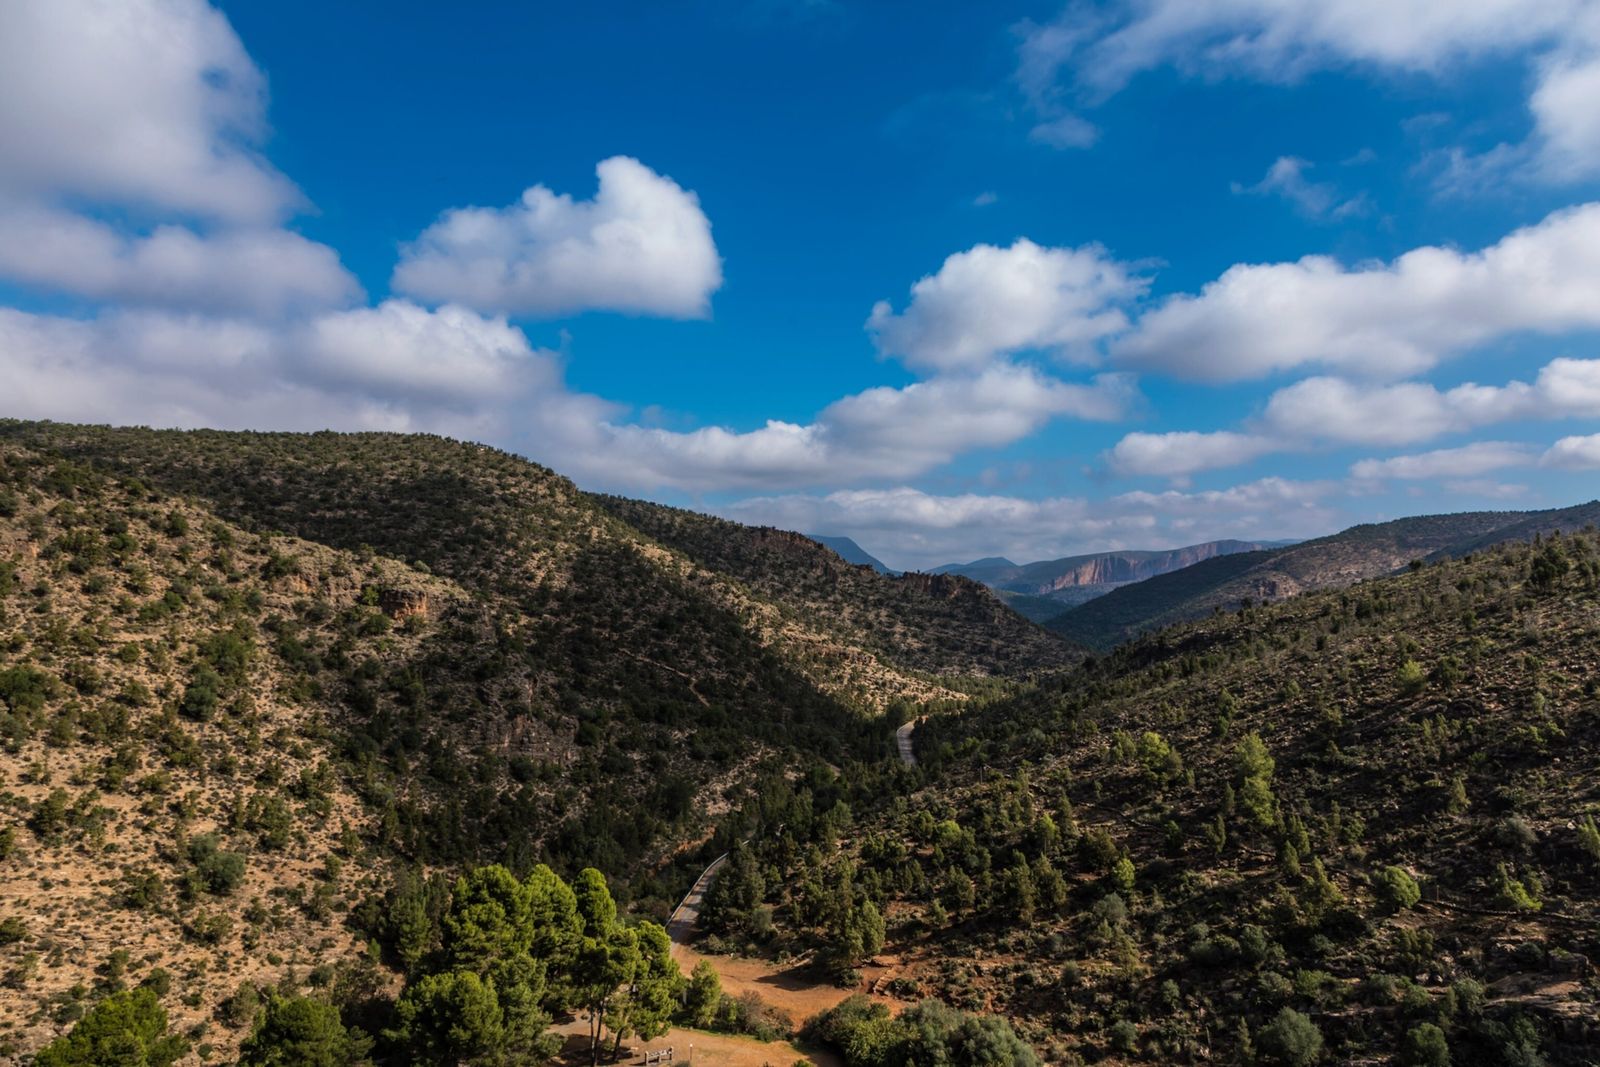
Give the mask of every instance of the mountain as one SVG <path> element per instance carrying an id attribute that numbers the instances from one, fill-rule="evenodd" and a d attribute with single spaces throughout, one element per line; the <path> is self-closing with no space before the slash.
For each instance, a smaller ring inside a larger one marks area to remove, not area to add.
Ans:
<path id="1" fill-rule="evenodd" d="M 1344 585 L 1396 571 L 1414 560 L 1431 560 L 1464 555 L 1503 541 L 1525 540 L 1560 529 L 1572 531 L 1600 521 L 1600 502 L 1568 508 L 1534 512 L 1483 512 L 1413 517 L 1384 523 L 1359 525 L 1334 535 L 1276 548 L 1221 557 L 1114 591 L 1048 620 L 1046 626 L 1088 646 L 1104 650 L 1137 634 L 1247 601 L 1275 601 L 1307 591 Z"/>
<path id="2" fill-rule="evenodd" d="M 1600 1041 L 1600 991 L 1591 974 L 1600 942 L 1600 665 L 1593 633 L 1600 610 L 1600 536 L 1590 532 L 1509 544 L 1340 588 L 1208 616 L 1152 633 L 1020 693 L 921 722 L 911 735 L 918 765 L 889 774 L 857 767 L 823 783 L 768 782 L 745 808 L 750 833 L 707 905 L 727 942 L 865 971 L 874 989 L 901 990 L 1007 1015 L 1049 1062 L 1589 1064 Z M 1409 541 L 1413 547 L 1523 522 L 1478 516 L 1367 530 L 1342 543 L 1348 563 L 1363 557 L 1351 543 Z M 873 1032 L 868 1004 L 839 1010 L 824 1030 L 848 1054 Z M 870 958 L 853 948 L 852 931 L 888 915 L 887 937 Z"/>
<path id="3" fill-rule="evenodd" d="M 1005 557 L 987 557 L 965 564 L 949 564 L 930 569 L 930 573 L 943 574 L 957 574 L 993 586 L 997 586 L 1016 574 L 1021 568 Z"/>
<path id="4" fill-rule="evenodd" d="M 1020 565 L 1002 557 L 991 557 L 964 564 L 948 564 L 934 569 L 934 573 L 958 574 L 984 583 L 1002 594 L 1019 612 L 1039 622 L 1058 616 L 1064 609 L 1081 604 L 1128 584 L 1142 581 L 1218 557 L 1268 548 L 1267 543 L 1232 540 L 1222 540 L 1170 550 L 1102 552 Z"/>
<path id="5" fill-rule="evenodd" d="M 586 494 L 551 470 L 487 447 L 422 435 L 175 432 L 3 421 L 0 425 L 0 1012 L 0 1060 L 39 1047 L 113 987 L 174 982 L 173 1022 L 227 1056 L 253 1015 L 232 999 L 309 973 L 349 1004 L 366 1004 L 394 985 L 396 971 L 367 953 L 399 886 L 495 860 L 522 872 L 542 860 L 566 876 L 597 866 L 631 914 L 664 919 L 715 843 L 728 794 L 770 770 L 842 766 L 889 743 L 888 707 L 951 705 L 1078 662 L 1082 650 L 1013 614 L 982 585 L 947 576 L 884 577 L 802 537 Z"/>
<path id="6" fill-rule="evenodd" d="M 771 528 L 746 526 L 687 510 L 613 496 L 595 496 L 597 505 L 642 533 L 714 573 L 731 578 L 761 598 L 781 606 L 790 617 L 806 619 L 812 628 L 834 634 L 837 647 L 873 653 L 881 662 L 928 674 L 974 676 L 1019 675 L 1068 665 L 1081 655 L 1081 648 L 1011 612 L 985 585 L 959 576 L 910 573 L 892 577 L 843 561 L 838 554 L 803 535 Z M 917 691 L 911 678 L 902 679 L 907 696 Z"/>
<path id="7" fill-rule="evenodd" d="M 882 574 L 893 575 L 899 574 L 868 553 L 850 538 L 842 536 L 829 536 L 810 534 L 809 538 L 833 550 L 848 563 L 869 566 Z"/>

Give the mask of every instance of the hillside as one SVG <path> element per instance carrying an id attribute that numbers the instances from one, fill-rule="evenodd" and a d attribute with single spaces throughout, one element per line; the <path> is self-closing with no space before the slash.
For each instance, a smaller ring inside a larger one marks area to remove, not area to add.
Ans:
<path id="1" fill-rule="evenodd" d="M 1169 550 L 1100 552 L 1020 565 L 1001 557 L 991 557 L 964 564 L 949 564 L 934 569 L 934 573 L 957 574 L 976 580 L 1014 598 L 1019 611 L 1037 619 L 1051 602 L 1057 609 L 1048 618 L 1128 584 L 1143 581 L 1219 557 L 1266 548 L 1266 543 L 1231 540 L 1221 540 Z"/>
<path id="2" fill-rule="evenodd" d="M 1165 629 L 1021 695 L 967 713 L 933 717 L 915 731 L 918 768 L 847 776 L 765 795 L 745 815 L 755 834 L 710 909 L 728 937 L 780 953 L 809 953 L 842 970 L 870 963 L 881 985 L 1006 1014 L 1051 1062 L 1159 1062 L 1588 1064 L 1600 1042 L 1600 988 L 1591 964 L 1600 946 L 1600 652 L 1600 536 L 1583 534 L 1493 550 Z M 752 899 L 771 909 L 771 936 L 750 925 Z"/>
<path id="3" fill-rule="evenodd" d="M 876 710 L 904 700 L 955 700 L 1003 670 L 1036 670 L 1077 658 L 1070 647 L 953 580 L 897 582 L 848 565 L 815 544 L 826 580 L 791 592 L 782 575 L 721 574 L 623 523 L 553 472 L 492 449 L 425 436 L 183 433 L 7 422 L 0 425 L 0 1022 L 0 1060 L 58 1034 L 106 990 L 142 982 L 175 983 L 174 1025 L 217 1050 L 232 1049 L 254 1012 L 226 1008 L 244 981 L 265 987 L 298 975 L 357 1000 L 394 987 L 395 973 L 367 959 L 364 928 L 348 921 L 368 898 L 407 873 L 502 861 L 521 871 L 542 860 L 570 878 L 582 866 L 600 867 L 633 914 L 664 916 L 701 861 L 697 849 L 726 809 L 725 793 L 771 768 L 846 764 L 887 744 L 890 727 Z M 881 631 L 870 648 L 854 643 L 867 626 Z"/>
<path id="4" fill-rule="evenodd" d="M 1538 512 L 1484 512 L 1412 517 L 1384 523 L 1360 525 L 1326 537 L 1277 548 L 1217 558 L 1134 585 L 1126 586 L 1046 621 L 1047 627 L 1090 647 L 1105 650 L 1136 635 L 1175 622 L 1196 618 L 1219 608 L 1234 608 L 1245 602 L 1268 602 L 1323 588 L 1333 588 L 1396 571 L 1415 559 L 1437 559 L 1459 556 L 1506 540 L 1531 540 L 1536 533 L 1579 530 L 1600 520 L 1600 503 Z"/>
<path id="5" fill-rule="evenodd" d="M 713 572 L 734 579 L 753 594 L 833 632 L 853 647 L 871 650 L 889 662 L 934 675 L 1016 675 L 1043 668 L 1064 666 L 1078 657 L 1077 648 L 1017 615 L 980 583 L 962 577 L 913 573 L 890 577 L 866 566 L 847 563 L 831 550 L 802 535 L 764 527 L 750 527 L 694 512 L 620 497 L 595 496 L 597 505 L 651 538 Z"/>

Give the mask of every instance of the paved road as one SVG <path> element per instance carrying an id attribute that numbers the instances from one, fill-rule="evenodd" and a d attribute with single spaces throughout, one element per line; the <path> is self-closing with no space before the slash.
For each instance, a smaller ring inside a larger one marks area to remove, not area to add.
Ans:
<path id="1" fill-rule="evenodd" d="M 729 856 L 724 854 L 712 862 L 702 873 L 670 917 L 666 929 L 673 944 L 684 944 L 692 935 L 698 920 L 704 896 L 714 881 L 717 874 Z"/>
<path id="2" fill-rule="evenodd" d="M 921 720 L 913 720 L 897 728 L 895 737 L 900 757 L 906 766 L 915 766 L 917 762 L 913 748 L 912 733 Z"/>

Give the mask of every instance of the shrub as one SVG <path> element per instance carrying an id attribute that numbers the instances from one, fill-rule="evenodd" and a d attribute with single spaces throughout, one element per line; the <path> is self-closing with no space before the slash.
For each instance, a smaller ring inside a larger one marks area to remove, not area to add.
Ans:
<path id="1" fill-rule="evenodd" d="M 1400 694 L 1405 697 L 1411 697 L 1421 693 L 1427 684 L 1427 674 L 1422 667 L 1416 660 L 1408 659 L 1402 663 L 1396 674 L 1396 683 Z"/>
<path id="2" fill-rule="evenodd" d="M 1396 910 L 1406 910 L 1416 905 L 1421 900 L 1421 891 L 1416 881 L 1402 868 L 1393 865 L 1384 867 L 1377 877 L 1376 884 L 1380 897 L 1390 906 Z"/>
<path id="3" fill-rule="evenodd" d="M 141 1067 L 168 1067 L 189 1050 L 184 1038 L 167 1034 L 168 1018 L 152 989 L 140 988 L 113 994 L 100 1003 L 77 1023 L 69 1034 L 40 1050 L 34 1060 L 35 1067 L 109 1067 L 126 1064 Z"/>
<path id="4" fill-rule="evenodd" d="M 1401 1049 L 1401 1062 L 1408 1067 L 1446 1067 L 1450 1062 L 1450 1053 L 1445 1034 L 1440 1027 L 1432 1023 L 1421 1023 L 1408 1031 L 1403 1039 Z"/>
<path id="5" fill-rule="evenodd" d="M 1269 1062 L 1287 1065 L 1291 1067 L 1306 1067 L 1319 1059 L 1323 1048 L 1323 1036 L 1313 1021 L 1303 1013 L 1285 1007 L 1258 1034 L 1258 1046 Z"/>
<path id="6" fill-rule="evenodd" d="M 260 1022 L 240 1048 L 239 1067 L 345 1067 L 366 1063 L 371 1042 L 359 1031 L 347 1031 L 340 1018 L 339 1010 L 330 1004 L 304 997 L 274 997 L 270 999 Z"/>

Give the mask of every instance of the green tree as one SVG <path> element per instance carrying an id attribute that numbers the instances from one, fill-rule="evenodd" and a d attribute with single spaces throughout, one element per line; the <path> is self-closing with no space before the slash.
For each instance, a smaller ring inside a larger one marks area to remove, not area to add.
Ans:
<path id="1" fill-rule="evenodd" d="M 1577 829 L 1580 847 L 1593 859 L 1600 863 L 1600 827 L 1597 827 L 1595 817 L 1591 814 L 1583 816 L 1579 821 Z"/>
<path id="2" fill-rule="evenodd" d="M 491 1062 L 506 1048 L 499 1001 L 493 983 L 469 971 L 451 971 L 427 976 L 407 985 L 396 1005 L 397 1026 L 388 1035 L 403 1047 L 405 1058 L 411 1061 L 444 1067 Z"/>
<path id="3" fill-rule="evenodd" d="M 1320 1058 L 1323 1046 L 1323 1037 L 1316 1025 L 1307 1015 L 1285 1006 L 1258 1034 L 1256 1043 L 1260 1051 L 1270 1062 L 1296 1067 L 1308 1067 Z"/>
<path id="4" fill-rule="evenodd" d="M 616 908 L 602 873 L 592 868 L 584 868 L 573 884 L 576 908 L 582 927 L 571 970 L 572 1003 L 586 1014 L 588 1019 L 591 1063 L 598 1064 L 607 1018 L 619 986 L 637 968 L 638 946 L 634 933 L 620 926 L 616 919 Z"/>
<path id="5" fill-rule="evenodd" d="M 1416 881 L 1402 868 L 1390 865 L 1383 868 L 1375 882 L 1384 901 L 1396 910 L 1406 910 L 1416 905 L 1421 900 L 1421 891 Z"/>
<path id="6" fill-rule="evenodd" d="M 1443 1030 L 1433 1023 L 1421 1023 L 1408 1031 L 1403 1039 L 1401 1049 L 1401 1063 L 1409 1067 L 1448 1067 L 1451 1060 L 1449 1046 Z"/>
<path id="7" fill-rule="evenodd" d="M 715 1020 L 722 996 L 720 977 L 709 961 L 702 959 L 695 966 L 689 978 L 684 1009 L 684 1016 L 689 1025 L 704 1029 L 710 1028 Z"/>
<path id="8" fill-rule="evenodd" d="M 1398 669 L 1396 673 L 1397 688 L 1402 696 L 1409 697 L 1420 694 L 1427 684 L 1427 674 L 1417 660 L 1407 659 Z"/>
<path id="9" fill-rule="evenodd" d="M 648 1041 L 670 1030 L 672 1016 L 685 983 L 681 970 L 671 953 L 671 941 L 665 929 L 654 922 L 644 921 L 633 932 L 636 950 L 628 956 L 629 973 L 624 974 L 620 990 L 613 1000 L 607 1021 L 614 1033 L 613 1058 L 619 1053 L 622 1040 L 631 1035 Z"/>
<path id="10" fill-rule="evenodd" d="M 268 1000 L 266 1008 L 252 1033 L 241 1045 L 239 1067 L 346 1067 L 369 1063 L 370 1040 L 362 1032 L 346 1030 L 336 1006 L 310 998 L 273 996 Z"/>
<path id="11" fill-rule="evenodd" d="M 98 1004 L 74 1026 L 68 1034 L 40 1050 L 33 1061 L 36 1067 L 167 1067 L 188 1052 L 188 1044 L 183 1038 L 169 1034 L 167 1014 L 153 991 L 146 987 L 113 994 Z"/>
<path id="12" fill-rule="evenodd" d="M 1235 751 L 1235 764 L 1240 780 L 1237 802 L 1251 822 L 1259 828 L 1269 828 L 1277 822 L 1277 802 L 1272 790 L 1272 779 L 1275 769 L 1275 762 L 1258 733 L 1253 731 L 1239 741 Z"/>

